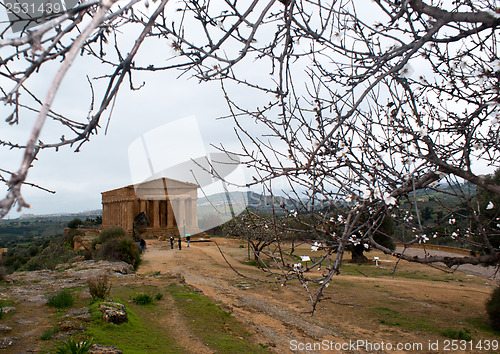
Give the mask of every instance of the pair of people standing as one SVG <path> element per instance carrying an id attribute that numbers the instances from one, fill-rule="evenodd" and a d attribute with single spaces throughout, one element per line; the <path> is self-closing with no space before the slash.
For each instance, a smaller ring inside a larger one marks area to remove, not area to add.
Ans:
<path id="1" fill-rule="evenodd" d="M 171 235 L 170 240 L 171 249 L 174 249 L 174 237 L 172 236 Z M 178 247 L 180 251 L 182 248 L 181 242 L 181 238 L 179 236 L 178 243 Z M 191 246 L 190 245 L 190 236 L 188 236 L 186 237 L 187 243 L 187 247 Z"/>

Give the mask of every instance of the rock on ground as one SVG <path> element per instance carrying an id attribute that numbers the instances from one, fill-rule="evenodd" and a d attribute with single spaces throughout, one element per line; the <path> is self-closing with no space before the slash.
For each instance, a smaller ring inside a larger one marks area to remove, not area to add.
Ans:
<path id="1" fill-rule="evenodd" d="M 99 305 L 99 309 L 103 314 L 103 321 L 110 323 L 119 324 L 129 321 L 128 320 L 126 309 L 124 305 L 120 303 L 114 302 L 104 302 Z"/>
<path id="2" fill-rule="evenodd" d="M 89 349 L 88 353 L 91 354 L 122 354 L 122 351 L 115 347 L 111 346 L 104 346 L 99 344 L 95 344 Z"/>

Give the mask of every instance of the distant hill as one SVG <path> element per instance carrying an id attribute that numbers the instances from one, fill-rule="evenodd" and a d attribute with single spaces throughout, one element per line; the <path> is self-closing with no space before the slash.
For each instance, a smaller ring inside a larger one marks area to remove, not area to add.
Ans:
<path id="1" fill-rule="evenodd" d="M 197 202 L 199 215 L 203 215 L 211 212 L 215 208 L 226 213 L 228 213 L 229 204 L 228 197 L 230 198 L 233 209 L 238 213 L 245 209 L 246 207 L 265 213 L 270 212 L 274 206 L 275 212 L 281 213 L 283 204 L 288 209 L 293 209 L 293 203 L 287 198 L 280 196 L 266 196 L 250 191 L 245 192 L 237 192 L 219 193 L 204 197 L 200 197 Z"/>
<path id="2" fill-rule="evenodd" d="M 204 197 L 200 197 L 197 202 L 197 205 L 202 207 L 211 206 L 220 206 L 228 203 L 228 195 L 230 198 L 232 203 L 238 205 L 247 205 L 250 207 L 268 207 L 273 204 L 277 206 L 285 204 L 286 206 L 293 205 L 289 199 L 281 196 L 266 196 L 250 191 L 245 192 L 237 192 L 219 193 Z"/>
<path id="3" fill-rule="evenodd" d="M 34 215 L 36 214 L 24 214 L 20 216 L 16 219 L 8 219 L 11 220 L 20 220 L 18 219 L 27 220 L 39 220 L 41 219 L 46 220 L 67 221 L 71 220 L 75 218 L 79 218 L 84 220 L 89 217 L 93 217 L 102 216 L 102 209 L 95 209 L 97 210 L 92 210 L 80 212 L 72 213 L 57 213 Z"/>
<path id="4" fill-rule="evenodd" d="M 270 212 L 274 205 L 275 212 L 280 212 L 283 205 L 290 210 L 295 208 L 294 203 L 288 198 L 281 196 L 268 196 L 249 191 L 244 192 L 228 192 L 232 204 L 235 209 L 240 210 L 244 209 L 248 207 L 264 213 Z M 435 191 L 428 189 L 416 190 L 416 198 L 421 202 L 431 202 L 437 198 L 446 205 L 454 205 L 460 202 L 459 198 L 453 195 L 459 189 L 465 190 L 469 189 L 471 195 L 476 194 L 476 186 L 469 183 L 465 183 L 460 185 L 447 185 L 443 184 L 438 187 L 440 191 Z M 24 214 L 15 219 L 6 219 L 0 220 L 0 222 L 8 222 L 18 220 L 26 221 L 35 220 L 69 221 L 75 218 L 79 218 L 83 220 L 94 217 L 102 216 L 102 209 L 93 210 L 71 213 L 57 213 L 34 215 L 36 214 Z M 197 205 L 200 213 L 202 214 L 215 207 L 218 208 L 228 208 L 228 202 L 226 193 L 222 192 L 208 196 L 198 198 Z M 328 205 L 319 205 L 322 203 L 316 202 L 316 208 L 328 207 Z M 401 202 L 405 205 L 405 200 Z"/>

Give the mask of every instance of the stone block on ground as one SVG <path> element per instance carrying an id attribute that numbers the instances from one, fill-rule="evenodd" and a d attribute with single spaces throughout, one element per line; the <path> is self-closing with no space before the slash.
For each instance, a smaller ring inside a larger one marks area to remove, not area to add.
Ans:
<path id="1" fill-rule="evenodd" d="M 86 328 L 79 323 L 78 321 L 70 320 L 64 320 L 60 322 L 59 323 L 59 330 L 63 332 L 74 331 L 78 332 L 81 331 L 86 331 Z"/>
<path id="2" fill-rule="evenodd" d="M 117 348 L 113 346 L 104 346 L 99 344 L 95 344 L 89 349 L 88 353 L 91 354 L 122 354 L 123 352 Z"/>
<path id="3" fill-rule="evenodd" d="M 6 349 L 10 347 L 14 344 L 15 341 L 14 338 L 6 337 L 4 338 L 0 338 L 0 349 Z"/>
<path id="4" fill-rule="evenodd" d="M 0 333 L 6 333 L 12 331 L 12 328 L 6 325 L 2 324 L 0 324 Z"/>
<path id="5" fill-rule="evenodd" d="M 17 310 L 16 307 L 10 306 L 4 306 L 6 307 L 2 307 L 2 312 L 5 314 L 13 312 Z"/>
<path id="6" fill-rule="evenodd" d="M 110 323 L 119 324 L 126 322 L 128 322 L 128 318 L 126 308 L 123 304 L 115 302 L 104 302 L 99 305 L 99 309 L 103 314 L 103 321 Z"/>
<path id="7" fill-rule="evenodd" d="M 88 308 L 86 307 L 81 307 L 83 308 L 76 309 L 72 309 L 68 310 L 64 316 L 61 318 L 64 320 L 68 319 L 72 319 L 81 321 L 88 322 L 91 320 L 91 315 Z"/>

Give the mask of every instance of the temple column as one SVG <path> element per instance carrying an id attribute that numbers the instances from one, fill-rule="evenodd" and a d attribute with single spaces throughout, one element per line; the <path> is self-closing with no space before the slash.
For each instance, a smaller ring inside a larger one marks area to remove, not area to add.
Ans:
<path id="1" fill-rule="evenodd" d="M 179 211 L 179 215 L 178 226 L 179 232 L 181 235 L 183 234 L 185 230 L 185 226 L 187 226 L 186 219 L 186 200 L 184 199 L 179 199 L 178 203 L 179 205 L 178 209 Z M 180 220 L 180 224 L 179 222 Z"/>
<path id="2" fill-rule="evenodd" d="M 140 201 L 138 199 L 134 199 L 132 202 L 132 207 L 134 219 L 141 211 L 140 206 Z"/>
<path id="3" fill-rule="evenodd" d="M 149 225 L 153 227 L 153 219 L 154 214 L 152 213 L 153 209 L 153 201 L 149 200 L 147 200 L 147 205 L 146 209 L 147 209 L 146 213 L 149 221 Z"/>
<path id="4" fill-rule="evenodd" d="M 159 213 L 160 221 L 160 226 L 162 227 L 167 225 L 166 219 L 167 217 L 167 202 L 163 200 L 161 201 L 160 202 L 160 209 Z"/>
<path id="5" fill-rule="evenodd" d="M 195 199 L 191 199 L 191 223 L 192 227 L 198 229 L 197 216 L 197 202 Z"/>
<path id="6" fill-rule="evenodd" d="M 133 201 L 128 201 L 126 204 L 126 231 L 132 231 L 133 229 L 133 222 L 135 217 L 133 207 Z"/>
<path id="7" fill-rule="evenodd" d="M 121 203 L 118 203 L 118 207 L 120 211 L 119 218 L 121 219 L 118 221 L 118 225 L 123 226 L 121 227 L 125 226 L 125 205 L 123 205 L 123 202 L 119 202 Z"/>
<path id="8" fill-rule="evenodd" d="M 153 208 L 152 212 L 153 218 L 152 223 L 154 228 L 156 228 L 156 229 L 160 227 L 160 211 L 159 205 L 160 207 L 160 201 L 158 200 L 154 200 L 153 203 Z"/>
<path id="9" fill-rule="evenodd" d="M 174 214 L 170 198 L 168 201 L 167 199 L 167 227 L 169 228 L 173 228 L 174 226 Z"/>
<path id="10" fill-rule="evenodd" d="M 193 215 L 192 204 L 192 200 L 193 199 L 189 198 L 185 200 L 186 221 L 186 225 L 189 227 L 192 227 L 193 225 Z"/>
<path id="11" fill-rule="evenodd" d="M 180 202 L 178 198 L 174 198 L 172 202 L 172 208 L 174 212 L 174 227 L 175 225 L 178 229 L 182 224 L 182 222 L 180 212 Z"/>

